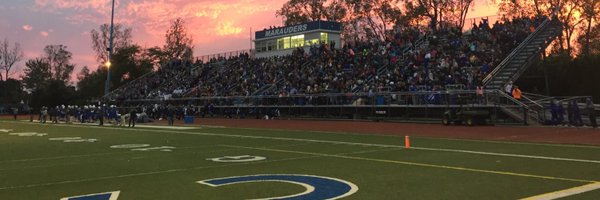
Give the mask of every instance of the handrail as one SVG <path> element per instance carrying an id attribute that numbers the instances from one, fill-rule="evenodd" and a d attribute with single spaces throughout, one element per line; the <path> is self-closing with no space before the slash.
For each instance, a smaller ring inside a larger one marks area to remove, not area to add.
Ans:
<path id="1" fill-rule="evenodd" d="M 547 96 L 539 94 L 532 93 L 526 92 L 521 93 L 524 95 L 531 96 L 537 98 L 543 99 L 545 98 L 549 98 L 549 96 Z"/>
<path id="2" fill-rule="evenodd" d="M 528 101 L 529 102 L 530 102 L 537 107 L 543 109 L 544 107 L 544 106 L 540 104 L 535 101 L 531 100 L 531 99 L 524 95 L 522 95 L 522 98 Z"/>
<path id="3" fill-rule="evenodd" d="M 512 101 L 512 102 L 517 104 L 525 108 L 525 112 L 531 112 L 537 116 L 536 120 L 539 122 L 543 119 L 540 119 L 540 111 L 539 111 L 535 109 L 531 109 L 530 106 L 529 106 L 522 102 L 517 100 L 500 90 L 496 90 L 496 92 L 508 99 Z M 543 106 L 541 108 L 543 111 Z"/>
<path id="4" fill-rule="evenodd" d="M 511 96 L 505 93 L 504 91 L 497 89 L 498 90 L 493 90 L 497 93 L 501 96 L 502 96 L 516 104 L 518 104 L 518 105 L 526 108 L 529 109 L 529 106 L 520 101 L 519 101 L 515 99 Z"/>

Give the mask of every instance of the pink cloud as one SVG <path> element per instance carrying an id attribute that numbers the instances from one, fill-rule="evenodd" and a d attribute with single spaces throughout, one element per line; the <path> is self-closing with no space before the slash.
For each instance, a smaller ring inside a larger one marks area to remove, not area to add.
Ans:
<path id="1" fill-rule="evenodd" d="M 88 0 L 84 1 L 78 0 L 36 0 L 35 7 L 41 9 L 71 9 L 82 10 L 86 9 L 97 10 L 101 10 L 107 8 L 111 5 L 112 0 Z M 114 3 L 117 5 L 121 2 L 118 0 Z"/>
<path id="2" fill-rule="evenodd" d="M 32 26 L 27 24 L 28 25 L 24 25 L 22 26 L 23 30 L 28 31 L 30 31 L 34 28 Z"/>
<path id="3" fill-rule="evenodd" d="M 41 31 L 39 34 L 43 37 L 48 37 L 49 35 L 50 34 L 46 31 Z"/>
<path id="4" fill-rule="evenodd" d="M 202 55 L 217 52 L 224 52 L 248 48 L 249 32 L 250 28 L 257 30 L 273 25 L 280 25 L 281 19 L 275 19 L 275 11 L 283 5 L 284 1 L 274 0 L 116 0 L 115 9 L 115 23 L 121 23 L 133 28 L 133 40 L 144 47 L 162 46 L 164 41 L 164 35 L 169 26 L 171 21 L 179 17 L 185 20 L 190 34 L 194 38 L 195 55 Z M 33 10 L 63 17 L 66 22 L 76 26 L 94 24 L 93 28 L 110 21 L 110 6 L 111 0 L 37 0 Z M 87 30 L 80 30 L 81 36 L 86 36 Z M 86 60 L 80 60 L 88 65 L 94 65 Z M 45 35 L 41 35 L 46 37 L 53 32 L 47 31 Z M 89 36 L 84 38 L 89 41 Z M 244 41 L 239 43 L 233 41 Z"/>

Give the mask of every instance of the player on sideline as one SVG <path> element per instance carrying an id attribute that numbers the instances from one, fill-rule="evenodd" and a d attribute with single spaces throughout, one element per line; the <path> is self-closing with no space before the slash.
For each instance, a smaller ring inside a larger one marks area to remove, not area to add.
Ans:
<path id="1" fill-rule="evenodd" d="M 175 108 L 174 109 L 173 105 L 169 104 L 167 110 L 168 125 L 171 126 L 175 125 L 174 124 Z"/>
<path id="2" fill-rule="evenodd" d="M 137 111 L 136 109 L 138 108 L 133 108 L 132 110 L 131 108 L 129 119 L 129 126 L 127 127 L 135 127 L 136 119 L 137 121 Z"/>

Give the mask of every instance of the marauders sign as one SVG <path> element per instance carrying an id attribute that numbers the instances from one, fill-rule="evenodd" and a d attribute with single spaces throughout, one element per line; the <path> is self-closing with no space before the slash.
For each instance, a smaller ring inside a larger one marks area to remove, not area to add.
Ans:
<path id="1" fill-rule="evenodd" d="M 273 29 L 267 30 L 266 29 L 265 36 L 266 37 L 271 37 L 276 36 L 289 34 L 293 33 L 306 31 L 308 29 L 308 25 L 306 24 L 302 24 L 298 25 L 286 27 Z"/>

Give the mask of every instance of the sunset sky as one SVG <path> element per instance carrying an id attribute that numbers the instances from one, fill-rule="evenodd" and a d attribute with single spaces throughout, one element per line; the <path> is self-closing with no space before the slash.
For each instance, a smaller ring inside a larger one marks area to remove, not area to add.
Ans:
<path id="1" fill-rule="evenodd" d="M 115 23 L 121 23 L 133 28 L 133 40 L 144 47 L 161 46 L 164 42 L 164 34 L 171 20 L 181 16 L 186 20 L 190 32 L 193 36 L 195 48 L 194 55 L 198 56 L 215 53 L 246 49 L 250 48 L 250 29 L 255 30 L 262 29 L 271 25 L 282 25 L 282 19 L 275 16 L 275 12 L 287 1 L 283 0 L 116 0 L 115 11 Z M 40 56 L 45 45 L 52 44 L 65 44 L 73 54 L 73 63 L 77 65 L 74 75 L 85 65 L 95 70 L 98 65 L 95 60 L 91 46 L 90 30 L 97 28 L 101 24 L 110 22 L 110 0 L 4 0 L 0 6 L 0 39 L 8 38 L 11 43 L 17 42 L 21 44 L 25 53 L 25 60 Z M 496 14 L 496 6 L 490 5 L 489 0 L 476 0 L 476 6 L 469 12 L 469 18 Z M 16 65 L 21 70 L 24 66 L 24 60 Z"/>

